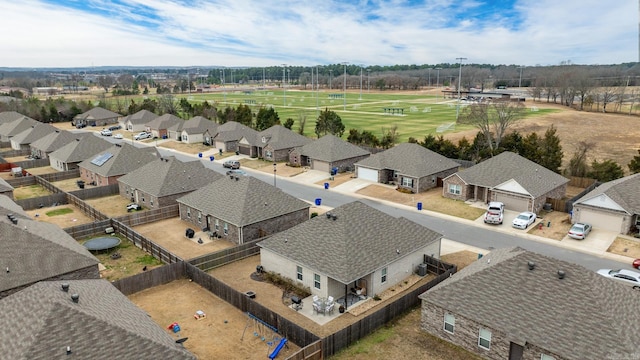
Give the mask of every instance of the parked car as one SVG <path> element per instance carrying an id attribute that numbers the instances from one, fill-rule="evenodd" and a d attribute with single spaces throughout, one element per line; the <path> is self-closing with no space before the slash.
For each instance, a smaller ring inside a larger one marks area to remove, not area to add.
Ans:
<path id="1" fill-rule="evenodd" d="M 80 129 L 86 127 L 86 124 L 84 123 L 77 123 L 76 126 L 77 129 Z"/>
<path id="2" fill-rule="evenodd" d="M 121 134 L 116 134 L 112 136 L 114 137 L 112 138 L 117 139 L 123 139 L 123 135 Z"/>
<path id="3" fill-rule="evenodd" d="M 147 132 L 141 132 L 137 134 L 134 137 L 135 140 L 139 140 L 151 138 L 151 134 Z"/>
<path id="4" fill-rule="evenodd" d="M 570 229 L 568 233 L 568 236 L 574 239 L 576 239 L 580 240 L 585 239 L 587 235 L 588 235 L 592 228 L 590 224 L 582 223 L 575 223 Z"/>
<path id="5" fill-rule="evenodd" d="M 640 259 L 635 259 L 632 264 L 633 267 L 637 269 L 640 269 Z"/>
<path id="6" fill-rule="evenodd" d="M 243 176 L 247 176 L 247 174 L 245 171 L 238 169 L 233 169 L 226 172 L 226 175 L 232 175 Z"/>
<path id="7" fill-rule="evenodd" d="M 121 127 L 120 125 L 112 125 L 114 126 L 110 126 L 108 129 L 112 131 L 118 130 L 122 128 Z"/>
<path id="8" fill-rule="evenodd" d="M 228 168 L 235 169 L 239 169 L 241 165 L 240 166 L 240 162 L 237 160 L 228 160 L 223 163 L 223 167 Z"/>
<path id="9" fill-rule="evenodd" d="M 142 208 L 139 204 L 135 203 L 131 203 L 126 206 L 127 213 L 128 212 L 137 211 L 142 209 Z"/>
<path id="10" fill-rule="evenodd" d="M 597 271 L 598 274 L 621 282 L 628 285 L 633 286 L 634 289 L 640 290 L 640 273 L 635 271 L 623 269 L 601 269 Z"/>
<path id="11" fill-rule="evenodd" d="M 112 136 L 112 131 L 108 129 L 104 129 L 100 131 L 100 134 L 103 136 Z"/>
<path id="12" fill-rule="evenodd" d="M 504 216 L 504 204 L 501 202 L 490 202 L 488 206 L 487 211 L 484 218 L 484 223 L 493 224 L 502 224 Z"/>
<path id="13" fill-rule="evenodd" d="M 513 220 L 512 225 L 515 228 L 523 229 L 527 229 L 529 225 L 533 224 L 535 222 L 536 218 L 536 214 L 532 212 L 522 212 Z"/>

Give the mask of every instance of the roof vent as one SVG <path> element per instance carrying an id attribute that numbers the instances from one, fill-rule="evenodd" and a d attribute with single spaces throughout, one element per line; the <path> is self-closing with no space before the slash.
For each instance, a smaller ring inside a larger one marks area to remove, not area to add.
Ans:
<path id="1" fill-rule="evenodd" d="M 70 346 L 67 346 L 66 349 L 66 354 L 69 355 L 72 353 Z"/>
<path id="2" fill-rule="evenodd" d="M 120 144 L 115 144 L 116 147 L 122 147 L 122 145 Z"/>
<path id="3" fill-rule="evenodd" d="M 79 301 L 79 294 L 73 294 L 72 293 L 71 298 L 74 303 L 78 303 Z"/>
<path id="4" fill-rule="evenodd" d="M 330 212 L 327 212 L 326 215 L 327 219 L 331 219 L 332 216 Z"/>
<path id="5" fill-rule="evenodd" d="M 332 219 L 333 220 L 335 220 L 333 221 L 337 220 L 337 216 L 333 214 L 331 215 Z"/>
<path id="6" fill-rule="evenodd" d="M 528 265 L 529 270 L 534 270 L 535 266 L 535 262 L 531 261 L 530 261 L 527 263 Z"/>
<path id="7" fill-rule="evenodd" d="M 235 180 L 238 181 L 239 181 L 239 177 L 235 177 Z"/>
<path id="8" fill-rule="evenodd" d="M 558 270 L 557 275 L 559 279 L 564 279 L 566 274 L 565 273 L 563 270 Z"/>
<path id="9" fill-rule="evenodd" d="M 7 274 L 8 273 L 10 273 L 10 270 L 8 266 L 6 269 Z"/>
<path id="10" fill-rule="evenodd" d="M 230 175 L 230 179 L 234 179 L 234 176 L 232 175 Z"/>
<path id="11" fill-rule="evenodd" d="M 69 283 L 63 283 L 62 282 L 61 287 L 64 292 L 68 292 L 69 288 Z"/>

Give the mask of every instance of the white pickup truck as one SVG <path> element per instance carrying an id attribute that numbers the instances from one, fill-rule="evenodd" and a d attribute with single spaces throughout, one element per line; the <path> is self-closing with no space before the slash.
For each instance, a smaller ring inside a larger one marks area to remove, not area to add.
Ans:
<path id="1" fill-rule="evenodd" d="M 501 202 L 490 202 L 488 206 L 487 211 L 484 218 L 484 223 L 491 224 L 502 224 L 504 216 L 504 204 Z"/>

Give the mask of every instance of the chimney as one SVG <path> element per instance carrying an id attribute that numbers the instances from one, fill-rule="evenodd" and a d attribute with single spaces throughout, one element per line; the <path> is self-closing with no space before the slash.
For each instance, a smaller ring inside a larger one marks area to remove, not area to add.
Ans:
<path id="1" fill-rule="evenodd" d="M 62 282 L 61 287 L 64 292 L 68 292 L 69 291 L 69 287 L 70 287 L 69 283 L 63 283 Z"/>
<path id="2" fill-rule="evenodd" d="M 535 263 L 533 261 L 529 261 L 528 264 L 529 271 L 530 270 L 534 270 L 535 266 Z"/>
<path id="3" fill-rule="evenodd" d="M 558 270 L 557 275 L 559 279 L 564 279 L 565 275 L 565 272 L 562 270 Z"/>
<path id="4" fill-rule="evenodd" d="M 71 298 L 74 303 L 78 303 L 79 301 L 79 294 L 73 294 L 72 293 Z"/>

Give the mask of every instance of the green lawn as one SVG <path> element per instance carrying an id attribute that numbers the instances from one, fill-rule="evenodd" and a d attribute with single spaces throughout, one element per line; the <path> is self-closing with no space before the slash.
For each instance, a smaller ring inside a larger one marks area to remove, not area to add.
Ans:
<path id="1" fill-rule="evenodd" d="M 49 211 L 45 213 L 46 215 L 51 217 L 52 216 L 62 215 L 72 213 L 74 212 L 74 210 L 69 208 L 60 208 L 55 210 Z"/>

